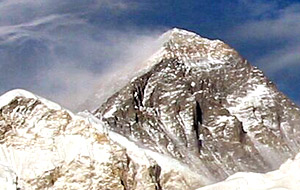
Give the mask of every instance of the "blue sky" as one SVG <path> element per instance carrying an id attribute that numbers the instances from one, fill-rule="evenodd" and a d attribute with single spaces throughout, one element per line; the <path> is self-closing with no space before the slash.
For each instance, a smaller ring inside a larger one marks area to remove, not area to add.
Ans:
<path id="1" fill-rule="evenodd" d="M 236 49 L 244 57 L 264 71 L 269 78 L 274 81 L 281 90 L 300 105 L 300 36 L 300 2 L 285 0 L 264 1 L 254 0 L 213 0 L 187 0 L 183 1 L 169 0 L 160 1 L 156 0 L 133 1 L 129 0 L 31 0 L 0 0 L 0 93 L 16 88 L 23 88 L 58 102 L 71 109 L 78 103 L 89 97 L 92 90 L 86 90 L 103 87 L 102 83 L 112 71 L 122 67 L 130 67 L 131 62 L 138 63 L 153 53 L 156 47 L 153 41 L 162 33 L 171 28 L 176 27 L 193 31 L 205 37 L 221 39 Z"/>

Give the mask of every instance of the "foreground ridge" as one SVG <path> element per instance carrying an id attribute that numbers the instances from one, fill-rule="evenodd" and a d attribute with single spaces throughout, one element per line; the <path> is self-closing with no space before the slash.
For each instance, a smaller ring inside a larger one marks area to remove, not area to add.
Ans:
<path id="1" fill-rule="evenodd" d="M 134 189 L 142 189 L 155 190 L 159 188 L 166 189 L 174 189 L 178 187 L 185 190 L 194 189 L 209 183 L 205 177 L 194 172 L 188 167 L 179 163 L 174 159 L 148 150 L 142 149 L 126 138 L 107 129 L 103 123 L 88 112 L 83 112 L 75 115 L 53 103 L 24 90 L 14 90 L 0 97 L 2 104 L 0 111 L 0 189 L 66 189 L 109 189 L 113 190 Z"/>

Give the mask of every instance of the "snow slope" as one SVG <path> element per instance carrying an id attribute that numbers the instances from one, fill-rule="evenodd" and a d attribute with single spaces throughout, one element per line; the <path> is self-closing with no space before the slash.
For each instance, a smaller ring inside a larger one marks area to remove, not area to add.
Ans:
<path id="1" fill-rule="evenodd" d="M 281 165 L 279 169 L 265 174 L 255 173 L 237 173 L 231 176 L 222 182 L 197 189 L 198 190 L 299 190 L 300 186 L 300 154 L 298 154 L 294 160 L 290 160 Z"/>

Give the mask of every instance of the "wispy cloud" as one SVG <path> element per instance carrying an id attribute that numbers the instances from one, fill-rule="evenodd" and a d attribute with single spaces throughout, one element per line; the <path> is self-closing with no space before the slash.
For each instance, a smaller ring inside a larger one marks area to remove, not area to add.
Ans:
<path id="1" fill-rule="evenodd" d="M 263 52 L 265 47 L 272 47 L 272 51 L 268 51 L 268 53 L 262 53 L 262 55 L 257 57 L 254 61 L 256 65 L 260 66 L 266 72 L 270 75 L 276 75 L 279 71 L 285 67 L 300 67 L 300 58 L 299 54 L 300 46 L 300 40 L 299 36 L 300 32 L 300 4 L 298 3 L 291 4 L 285 7 L 281 7 L 273 3 L 269 5 L 263 2 L 262 7 L 273 7 L 273 9 L 266 8 L 251 20 L 235 28 L 228 33 L 231 38 L 239 39 L 240 42 L 248 45 L 255 44 Z M 257 3 L 255 7 L 260 6 Z"/>
<path id="2" fill-rule="evenodd" d="M 51 67 L 40 68 L 40 72 L 38 76 L 39 85 L 43 86 L 44 94 L 58 102 L 72 109 L 84 108 L 95 108 L 95 106 L 90 104 L 82 105 L 89 98 L 95 98 L 95 103 L 99 106 L 101 102 L 96 102 L 110 95 L 132 76 L 136 74 L 135 68 L 148 58 L 159 48 L 156 40 L 160 33 L 155 31 L 148 32 L 136 33 L 136 31 L 129 31 L 125 34 L 119 31 L 101 31 L 101 35 L 104 39 L 98 41 L 93 38 L 85 38 L 81 36 L 77 36 L 77 41 L 69 43 L 65 41 L 61 43 L 65 45 L 66 56 L 54 51 L 51 52 Z M 79 46 L 74 49 L 68 49 L 75 46 Z M 56 49 L 57 47 L 52 48 Z"/>
<path id="3" fill-rule="evenodd" d="M 276 39 L 277 38 L 289 39 L 294 38 L 299 36 L 300 30 L 300 4 L 293 4 L 283 9 L 273 10 L 273 15 L 271 16 L 251 21 L 239 26 L 234 29 L 236 31 L 235 35 L 249 41 L 258 40 L 263 40 L 263 41 Z M 265 12 L 261 13 L 262 14 Z"/>
<path id="4" fill-rule="evenodd" d="M 30 21 L 44 16 L 48 16 L 54 14 L 68 14 L 79 15 L 100 11 L 104 9 L 123 11 L 130 10 L 138 8 L 138 4 L 130 1 L 124 0 L 84 0 L 86 1 L 78 0 L 63 0 L 65 1 L 57 0 L 4 0 L 0 2 L 0 25 L 12 25 Z"/>
<path id="5" fill-rule="evenodd" d="M 289 47 L 279 48 L 276 50 L 270 53 L 263 56 L 259 59 L 256 62 L 263 68 L 267 71 L 272 74 L 275 74 L 282 69 L 286 68 L 287 67 L 291 68 L 300 66 L 300 53 L 299 55 L 300 49 L 300 44 L 296 44 Z"/>
<path id="6" fill-rule="evenodd" d="M 270 1 L 252 0 L 238 0 L 238 5 L 248 11 L 244 14 L 249 14 L 250 17 L 265 17 L 269 15 L 270 15 L 270 13 L 277 9 L 278 9 L 278 3 L 277 5 L 276 1 Z"/>
<path id="7" fill-rule="evenodd" d="M 129 1 L 113 0 L 90 0 L 86 1 L 72 0 L 63 1 L 15 0 L 8 0 L 0 2 L 0 82 L 0 91 L 3 92 L 15 88 L 24 88 L 33 92 L 60 103 L 70 109 L 75 109 L 83 102 L 95 92 L 102 93 L 98 88 L 106 87 L 111 88 L 116 80 L 110 76 L 121 75 L 130 75 L 130 68 L 134 67 L 151 55 L 156 49 L 157 44 L 155 40 L 162 31 L 159 29 L 153 29 L 127 28 L 125 31 L 108 29 L 105 22 L 95 25 L 87 20 L 85 16 L 91 12 L 106 9 L 110 11 L 125 11 L 136 9 L 137 5 Z M 103 89 L 103 93 L 107 93 L 109 89 Z"/>

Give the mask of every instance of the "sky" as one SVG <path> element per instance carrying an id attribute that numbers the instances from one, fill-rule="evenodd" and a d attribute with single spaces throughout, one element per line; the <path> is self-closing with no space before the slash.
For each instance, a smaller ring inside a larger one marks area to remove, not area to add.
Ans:
<path id="1" fill-rule="evenodd" d="M 281 90 L 296 103 L 300 105 L 300 1 L 282 0 L 270 0 L 266 1 L 252 0 L 181 0 L 145 0 L 141 1 L 123 0 L 0 0 L 0 94 L 15 88 L 22 88 L 59 103 L 72 110 L 91 96 L 94 90 L 103 88 L 104 93 L 109 87 L 107 81 L 126 74 L 134 67 L 144 60 L 157 50 L 158 46 L 155 41 L 161 34 L 174 27 L 190 30 L 204 37 L 212 39 L 220 39 L 234 48 L 253 65 L 259 67 L 277 86 Z"/>

